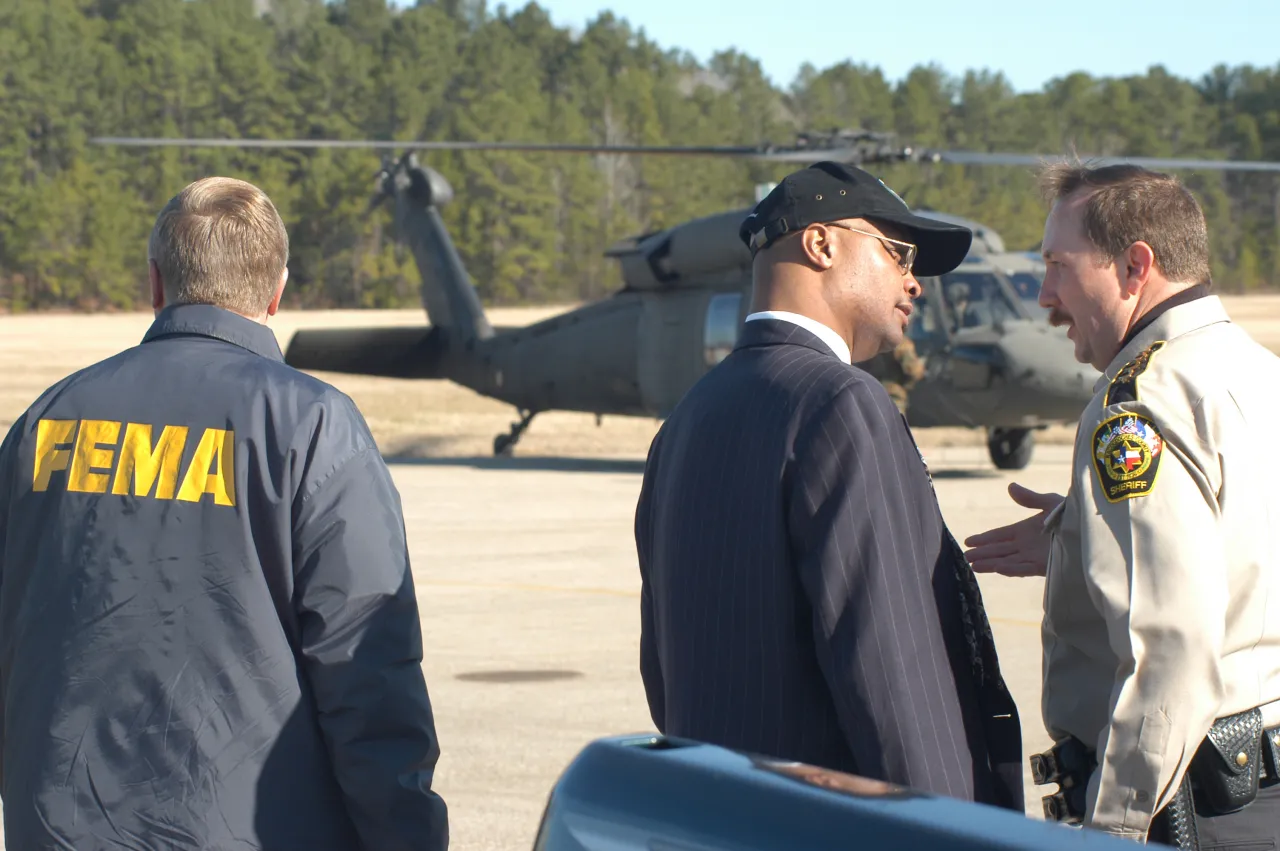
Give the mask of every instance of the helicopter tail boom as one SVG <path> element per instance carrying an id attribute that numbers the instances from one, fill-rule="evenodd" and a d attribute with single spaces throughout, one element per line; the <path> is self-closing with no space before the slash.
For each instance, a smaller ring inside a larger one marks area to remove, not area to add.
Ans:
<path id="1" fill-rule="evenodd" d="M 294 333 L 285 355 L 285 362 L 298 369 L 398 378 L 431 379 L 448 377 L 446 372 L 448 348 L 444 329 L 417 326 L 395 328 L 375 327 L 347 329 L 305 329 Z"/>

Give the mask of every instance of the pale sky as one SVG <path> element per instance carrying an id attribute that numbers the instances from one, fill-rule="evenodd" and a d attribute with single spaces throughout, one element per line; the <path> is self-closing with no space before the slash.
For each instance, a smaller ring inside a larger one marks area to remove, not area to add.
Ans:
<path id="1" fill-rule="evenodd" d="M 1178 76 L 1195 80 L 1217 64 L 1275 67 L 1280 64 L 1280 0 L 1068 0 L 1056 3 L 997 0 L 905 0 L 873 3 L 749 0 L 539 0 L 557 26 L 580 27 L 603 10 L 611 10 L 662 47 L 686 49 L 703 62 L 715 51 L 734 48 L 758 60 L 775 85 L 788 86 L 805 60 L 820 69 L 847 60 L 880 67 L 891 82 L 899 79 L 914 65 L 935 62 L 952 74 L 983 68 L 1002 71 L 1017 91 L 1037 90 L 1049 79 L 1080 69 L 1099 77 L 1140 73 L 1159 63 Z M 524 0 L 505 4 L 511 11 L 524 6 Z M 499 0 L 488 0 L 493 11 Z"/>

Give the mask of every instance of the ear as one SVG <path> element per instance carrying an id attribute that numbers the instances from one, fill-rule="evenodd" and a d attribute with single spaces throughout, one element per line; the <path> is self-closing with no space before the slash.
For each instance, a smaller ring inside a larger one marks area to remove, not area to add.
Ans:
<path id="1" fill-rule="evenodd" d="M 267 307 L 267 316 L 272 316 L 276 314 L 288 279 L 288 267 L 286 266 L 282 272 L 280 280 L 274 295 L 271 301 Z"/>
<path id="2" fill-rule="evenodd" d="M 822 225 L 811 225 L 801 234 L 801 245 L 806 258 L 810 263 L 820 269 L 830 269 L 834 264 L 834 248 L 829 229 Z"/>
<path id="3" fill-rule="evenodd" d="M 1119 269 L 1125 292 L 1131 295 L 1137 296 L 1147 284 L 1155 272 L 1154 253 L 1150 245 L 1142 241 L 1137 241 L 1128 248 L 1120 258 L 1124 268 Z"/>
<path id="4" fill-rule="evenodd" d="M 151 303 L 154 310 L 159 311 L 165 307 L 165 297 L 163 281 L 158 266 L 154 260 L 148 259 L 148 274 Z"/>

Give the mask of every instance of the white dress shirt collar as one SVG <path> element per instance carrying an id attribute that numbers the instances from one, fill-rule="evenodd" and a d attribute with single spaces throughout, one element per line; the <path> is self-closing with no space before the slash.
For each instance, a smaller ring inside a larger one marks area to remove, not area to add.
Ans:
<path id="1" fill-rule="evenodd" d="M 809 317 L 794 313 L 783 311 L 764 311 L 750 314 L 745 318 L 746 322 L 765 319 L 773 319 L 790 322 L 804 328 L 817 336 L 825 342 L 837 356 L 847 363 L 851 364 L 851 352 L 845 341 L 831 328 Z"/>

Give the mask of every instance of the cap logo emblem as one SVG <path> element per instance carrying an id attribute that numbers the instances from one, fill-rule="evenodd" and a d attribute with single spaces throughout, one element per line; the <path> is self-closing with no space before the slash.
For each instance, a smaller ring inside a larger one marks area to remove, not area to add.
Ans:
<path id="1" fill-rule="evenodd" d="M 877 178 L 878 181 L 882 187 L 883 187 L 896 199 L 905 206 L 908 206 L 904 200 L 893 190 L 884 183 L 883 180 Z"/>

